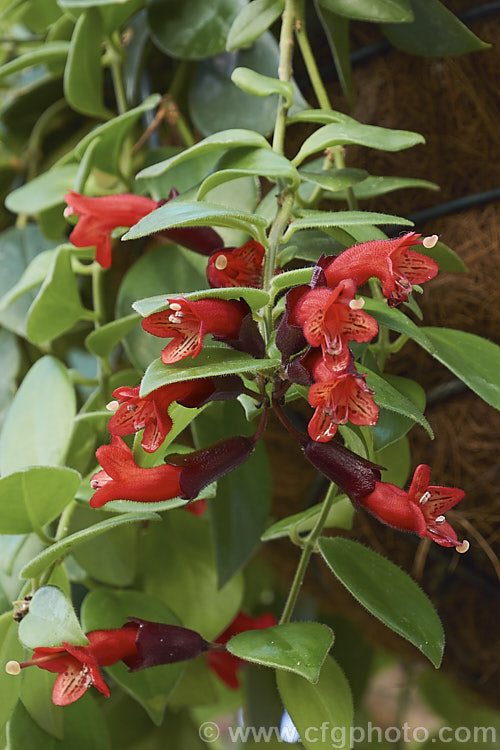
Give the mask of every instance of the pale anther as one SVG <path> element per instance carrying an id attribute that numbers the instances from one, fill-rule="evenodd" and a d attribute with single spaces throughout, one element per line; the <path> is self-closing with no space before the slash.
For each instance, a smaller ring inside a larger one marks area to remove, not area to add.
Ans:
<path id="1" fill-rule="evenodd" d="M 468 540 L 463 540 L 461 544 L 462 545 L 460 545 L 456 547 L 456 551 L 461 554 L 465 553 L 469 550 L 470 546 Z"/>
<path id="2" fill-rule="evenodd" d="M 170 309 L 176 311 L 180 311 L 182 308 L 181 304 L 180 304 L 176 302 L 172 302 L 169 306 Z"/>
<path id="3" fill-rule="evenodd" d="M 226 268 L 228 264 L 228 260 L 226 256 L 222 254 L 215 259 L 215 268 L 222 271 Z"/>
<path id="4" fill-rule="evenodd" d="M 120 405 L 118 401 L 116 400 L 112 400 L 108 404 L 107 403 L 105 408 L 109 411 L 115 413 L 118 409 Z"/>
<path id="5" fill-rule="evenodd" d="M 16 661 L 13 660 L 6 663 L 5 669 L 8 674 L 15 676 L 19 674 L 20 674 L 21 670 L 20 664 Z"/>
<path id="6" fill-rule="evenodd" d="M 354 310 L 359 310 L 363 308 L 365 303 L 365 302 L 364 298 L 360 298 L 358 299 L 354 299 L 349 302 L 349 307 Z"/>
<path id="7" fill-rule="evenodd" d="M 446 520 L 444 515 L 440 515 L 435 518 L 435 523 L 437 524 L 441 524 L 445 522 L 445 520 Z"/>
<path id="8" fill-rule="evenodd" d="M 422 495 L 422 496 L 419 501 L 419 504 L 422 505 L 426 503 L 431 497 L 431 493 L 428 491 Z"/>
<path id="9" fill-rule="evenodd" d="M 434 247 L 438 241 L 438 235 L 432 235 L 424 238 L 422 242 L 423 246 L 427 249 L 430 249 Z"/>

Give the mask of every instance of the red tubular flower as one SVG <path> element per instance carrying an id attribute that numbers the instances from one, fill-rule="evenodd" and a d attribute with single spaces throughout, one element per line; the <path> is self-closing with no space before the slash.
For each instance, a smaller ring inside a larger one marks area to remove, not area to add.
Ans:
<path id="1" fill-rule="evenodd" d="M 168 462 L 160 466 L 149 468 L 139 467 L 135 462 L 131 451 L 121 438 L 113 436 L 110 445 L 100 446 L 95 453 L 103 469 L 94 474 L 91 480 L 91 487 L 96 490 L 90 501 L 92 507 L 98 508 L 113 500 L 130 500 L 138 502 L 159 502 L 177 497 L 192 500 L 208 485 L 231 471 L 249 458 L 255 446 L 255 438 L 235 436 L 198 451 L 186 454 L 170 454 L 167 458 Z"/>
<path id="2" fill-rule="evenodd" d="M 104 268 L 109 268 L 112 260 L 112 249 L 111 232 L 117 227 L 131 227 L 146 215 L 158 207 L 156 201 L 146 197 L 129 194 L 122 194 L 99 197 L 85 197 L 72 190 L 64 198 L 67 205 L 63 216 L 68 217 L 78 213 L 78 222 L 72 231 L 69 238 L 73 245 L 77 247 L 96 246 L 95 260 Z"/>
<path id="3" fill-rule="evenodd" d="M 245 661 L 225 651 L 210 650 L 206 654 L 207 661 L 212 671 L 219 676 L 222 681 L 231 689 L 238 689 L 240 685 L 238 672 L 245 663 Z M 266 629 L 279 623 L 273 613 L 267 613 L 255 618 L 244 613 L 240 612 L 222 634 L 216 639 L 215 643 L 220 644 L 225 644 L 234 636 L 245 631 L 257 629 Z"/>
<path id="4" fill-rule="evenodd" d="M 309 402 L 311 406 L 317 408 L 308 426 L 308 433 L 312 439 L 321 442 L 328 442 L 336 434 L 339 424 L 350 422 L 357 425 L 373 425 L 377 423 L 379 410 L 372 397 L 373 391 L 366 385 L 364 376 L 357 372 L 350 358 L 344 370 L 332 367 L 320 357 L 316 356 L 316 362 L 312 367 L 312 371 L 315 382 L 309 389 Z"/>
<path id="5" fill-rule="evenodd" d="M 238 340 L 243 321 L 251 313 L 247 303 L 241 300 L 226 300 L 215 298 L 209 298 L 192 301 L 180 297 L 168 299 L 170 309 L 152 314 L 143 319 L 142 326 L 145 331 L 159 337 L 174 339 L 162 350 L 161 359 L 166 364 L 171 364 L 190 356 L 194 358 L 200 353 L 204 335 L 211 334 L 219 340 L 232 340 L 232 345 Z"/>
<path id="6" fill-rule="evenodd" d="M 209 259 L 207 269 L 207 277 L 211 287 L 251 287 L 260 288 L 262 284 L 262 279 L 265 248 L 259 243 L 255 241 L 250 241 L 239 247 L 231 248 L 224 248 L 213 253 Z"/>
<path id="7" fill-rule="evenodd" d="M 19 674 L 21 669 L 31 666 L 37 666 L 48 671 L 58 674 L 53 688 L 52 699 L 54 704 L 62 706 L 68 705 L 79 699 L 91 685 L 108 698 L 110 693 L 99 669 L 123 661 L 134 672 L 145 668 L 187 660 L 197 657 L 211 646 L 197 632 L 178 626 L 148 621 L 129 617 L 130 621 L 118 629 L 98 630 L 87 633 L 88 646 L 76 646 L 63 641 L 62 647 L 35 647 L 32 660 L 20 663 L 12 661 L 6 665 L 6 671 L 13 675 Z"/>
<path id="8" fill-rule="evenodd" d="M 307 341 L 311 346 L 317 347 L 321 346 L 324 356 L 334 356 L 342 353 L 347 346 L 347 341 L 365 342 L 371 340 L 378 332 L 377 322 L 369 315 L 360 310 L 364 300 L 355 300 L 356 284 L 351 278 L 342 281 L 333 289 L 322 287 L 311 288 L 300 294 L 293 304 L 289 317 L 289 324 L 301 326 Z"/>
<path id="9" fill-rule="evenodd" d="M 359 503 L 381 521 L 395 528 L 416 533 L 421 537 L 427 536 L 438 544 L 445 547 L 454 547 L 460 552 L 466 552 L 470 544 L 465 540 L 459 541 L 455 532 L 443 514 L 463 499 L 465 493 L 461 489 L 437 486 L 429 486 L 430 468 L 422 463 L 416 469 L 408 493 L 390 483 L 376 482 L 375 489 L 368 495 L 359 499 Z"/>
<path id="10" fill-rule="evenodd" d="M 329 286 L 334 286 L 346 278 L 353 279 L 358 286 L 364 283 L 371 277 L 378 277 L 382 283 L 382 290 L 391 307 L 407 300 L 414 284 L 421 284 L 435 277 L 439 269 L 437 263 L 429 257 L 409 249 L 412 245 L 421 244 L 429 248 L 433 247 L 438 239 L 435 235 L 421 239 L 419 234 L 412 232 L 390 240 L 375 240 L 359 244 L 344 251 L 323 268 Z"/>
<path id="11" fill-rule="evenodd" d="M 153 452 L 157 450 L 172 427 L 172 420 L 167 411 L 174 401 L 186 407 L 198 407 L 207 401 L 214 393 L 216 388 L 212 379 L 206 378 L 180 382 L 160 387 L 144 397 L 139 396 L 140 386 L 132 387 L 123 386 L 116 389 L 112 394 L 116 400 L 107 406 L 111 409 L 116 404 L 117 409 L 107 425 L 111 435 L 120 436 L 131 434 L 144 429 L 141 445 L 146 452 Z"/>

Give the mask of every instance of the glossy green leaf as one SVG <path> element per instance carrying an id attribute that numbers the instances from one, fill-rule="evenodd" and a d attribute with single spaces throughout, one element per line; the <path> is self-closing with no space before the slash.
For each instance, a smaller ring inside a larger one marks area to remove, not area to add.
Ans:
<path id="1" fill-rule="evenodd" d="M 107 357 L 122 340 L 138 323 L 140 319 L 137 314 L 133 313 L 125 317 L 113 321 L 91 332 L 85 339 L 85 345 L 89 351 L 99 357 Z"/>
<path id="2" fill-rule="evenodd" d="M 246 93 L 258 97 L 265 97 L 276 94 L 280 95 L 285 101 L 288 108 L 293 104 L 293 85 L 288 81 L 282 81 L 276 78 L 265 76 L 249 68 L 243 67 L 236 67 L 231 75 L 231 79 L 236 86 Z"/>
<path id="3" fill-rule="evenodd" d="M 311 109 L 305 109 L 287 116 L 287 122 L 290 124 L 299 122 L 303 122 L 319 124 L 342 123 L 348 124 L 354 122 L 358 124 L 353 118 L 339 111 L 333 110 Z"/>
<path id="4" fill-rule="evenodd" d="M 349 20 L 334 13 L 329 9 L 327 3 L 320 0 L 315 0 L 315 7 L 324 31 L 334 60 L 335 66 L 340 83 L 349 108 L 352 109 L 354 96 L 352 81 L 352 66 L 350 57 Z"/>
<path id="5" fill-rule="evenodd" d="M 411 455 L 410 446 L 408 438 L 404 436 L 381 449 L 382 450 L 375 451 L 374 460 L 377 464 L 388 468 L 381 472 L 381 480 L 395 485 L 399 487 L 404 488 L 410 475 L 411 465 Z"/>
<path id="6" fill-rule="evenodd" d="M 499 381 L 500 363 L 500 347 L 488 340 L 467 332 L 446 328 L 425 327 L 421 329 L 429 342 L 430 346 L 421 345 L 436 359 L 442 363 L 484 400 L 493 407 L 500 409 L 500 385 Z"/>
<path id="7" fill-rule="evenodd" d="M 225 50 L 227 35 L 235 18 L 245 3 L 241 0 L 212 0 L 208 4 L 203 0 L 184 0 L 181 5 L 175 0 L 151 0 L 148 4 L 148 21 L 151 33 L 158 47 L 169 56 L 182 59 L 199 60 L 219 54 Z"/>
<path id="8" fill-rule="evenodd" d="M 62 41 L 55 41 L 51 42 L 47 42 L 0 66 L 0 80 L 8 76 L 35 65 L 40 65 L 65 60 L 67 56 L 69 48 L 69 43 Z"/>
<path id="9" fill-rule="evenodd" d="M 52 737 L 62 741 L 64 734 L 64 714 L 60 707 L 54 705 L 52 701 L 52 693 L 54 682 L 54 675 L 47 671 L 40 669 L 31 669 L 23 673 L 20 697 L 22 703 L 35 723 Z"/>
<path id="10" fill-rule="evenodd" d="M 54 255 L 51 266 L 37 296 L 33 302 L 28 312 L 27 327 L 27 336 L 30 341 L 37 344 L 52 340 L 71 328 L 80 318 L 88 318 L 88 313 L 82 306 L 75 276 L 72 270 L 70 253 L 65 246 L 61 246 Z"/>
<path id="11" fill-rule="evenodd" d="M 390 628 L 411 642 L 430 659 L 436 668 L 440 665 L 444 647 L 444 634 L 440 620 L 431 602 L 415 582 L 397 566 L 377 553 L 353 541 L 339 538 L 323 538 L 319 540 L 320 552 L 336 577 L 364 607 Z"/>
<path id="12" fill-rule="evenodd" d="M 77 158 L 82 159 L 91 143 L 98 137 L 99 141 L 92 155 L 92 162 L 94 166 L 106 172 L 114 174 L 119 170 L 119 163 L 124 139 L 140 119 L 144 113 L 158 106 L 162 97 L 158 94 L 153 94 L 145 99 L 141 104 L 125 113 L 115 117 L 111 120 L 98 126 L 85 135 L 75 147 L 74 153 Z"/>
<path id="13" fill-rule="evenodd" d="M 22 578 L 30 578 L 39 576 L 40 574 L 56 561 L 62 558 L 78 545 L 86 542 L 123 524 L 159 520 L 157 514 L 149 512 L 134 512 L 115 516 L 67 536 L 44 550 L 27 564 L 22 570 L 20 574 Z"/>
<path id="14" fill-rule="evenodd" d="M 321 667 L 333 642 L 333 633 L 327 626 L 313 622 L 292 622 L 260 630 L 249 630 L 232 637 L 227 644 L 227 648 L 230 653 L 249 662 L 292 672 L 304 678 L 313 683 L 317 683 L 320 673 Z"/>
<path id="15" fill-rule="evenodd" d="M 56 249 L 51 249 L 42 252 L 35 256 L 26 268 L 19 280 L 0 300 L 0 311 L 4 310 L 24 294 L 34 288 L 40 285 L 46 277 L 52 264 Z"/>
<path id="16" fill-rule="evenodd" d="M 384 214 L 365 211 L 343 211 L 335 212 L 309 211 L 304 213 L 301 217 L 293 221 L 289 226 L 283 238 L 283 242 L 287 242 L 296 231 L 304 229 L 338 227 L 348 227 L 354 225 L 389 224 L 394 224 L 406 226 L 412 226 L 413 222 L 399 217 Z"/>
<path id="17" fill-rule="evenodd" d="M 249 49 L 243 49 L 230 53 L 226 53 L 202 62 L 198 67 L 192 79 L 189 94 L 189 110 L 191 118 L 196 127 L 205 135 L 214 134 L 227 128 L 248 128 L 263 134 L 270 134 L 273 130 L 279 98 L 275 94 L 262 98 L 258 98 L 239 89 L 231 80 L 231 76 L 236 67 L 242 67 L 250 69 L 261 75 L 277 79 L 277 72 L 279 64 L 279 47 L 277 41 L 271 32 L 267 31 L 253 43 Z M 292 81 L 294 103 L 291 111 L 297 111 L 307 106 L 296 84 Z"/>
<path id="18" fill-rule="evenodd" d="M 337 255 L 346 247 L 335 239 L 319 229 L 312 229 L 310 230 L 303 230 L 296 234 L 290 242 L 284 245 L 279 255 L 279 260 L 282 266 L 294 257 L 306 260 L 315 264 L 322 254 L 331 255 Z"/>
<path id="19" fill-rule="evenodd" d="M 4 329 L 0 329 L 0 366 L 2 374 L 2 379 L 0 382 L 0 430 L 7 412 L 13 399 L 17 385 L 17 378 L 21 362 L 21 352 L 17 338 L 10 332 Z"/>
<path id="20" fill-rule="evenodd" d="M 391 330 L 407 335 L 416 341 L 424 348 L 432 353 L 432 343 L 425 333 L 425 329 L 416 325 L 411 319 L 400 310 L 395 308 L 390 308 L 385 301 L 365 297 L 365 304 L 362 309 L 376 319 L 378 323 L 385 326 Z"/>
<path id="21" fill-rule="evenodd" d="M 167 384 L 199 378 L 242 373 L 256 373 L 268 370 L 273 370 L 280 366 L 282 358 L 278 357 L 258 360 L 245 353 L 220 347 L 205 347 L 195 359 L 185 359 L 177 363 L 166 365 L 159 359 L 155 360 L 148 368 L 141 383 L 141 395 L 144 396 L 157 388 Z"/>
<path id="22" fill-rule="evenodd" d="M 248 47 L 270 27 L 283 11 L 284 5 L 284 0 L 256 0 L 243 7 L 234 20 L 229 30 L 226 43 L 226 50 L 230 52 L 238 49 L 242 47 Z"/>
<path id="23" fill-rule="evenodd" d="M 300 735 L 301 742 L 307 750 L 329 750 L 333 747 L 346 750 L 351 747 L 350 738 L 350 731 L 353 721 L 353 705 L 349 684 L 342 671 L 332 657 L 328 657 L 323 666 L 317 683 L 313 684 L 294 674 L 282 671 L 277 671 L 277 684 L 283 703 Z M 323 733 L 323 726 L 327 731 Z"/>
<path id="24" fill-rule="evenodd" d="M 439 191 L 439 186 L 435 183 L 422 179 L 399 177 L 395 177 L 375 176 L 369 175 L 362 181 L 354 185 L 353 190 L 355 197 L 359 200 L 366 200 L 393 192 L 401 189 L 420 188 L 435 191 Z M 334 199 L 345 200 L 345 194 L 332 196 Z"/>
<path id="25" fill-rule="evenodd" d="M 73 109 L 86 115 L 103 119 L 108 119 L 111 115 L 110 111 L 103 105 L 103 71 L 101 66 L 100 51 L 103 34 L 102 18 L 97 8 L 89 7 L 77 20 L 71 41 L 64 76 L 64 87 L 65 97 L 68 103 Z"/>
<path id="26" fill-rule="evenodd" d="M 270 148 L 268 143 L 262 135 L 251 130 L 239 129 L 230 129 L 209 136 L 187 149 L 163 161 L 158 162 L 147 167 L 137 174 L 138 179 L 155 177 L 178 165 L 211 153 L 224 153 L 230 149 L 243 147 Z"/>
<path id="27" fill-rule="evenodd" d="M 136 591 L 115 591 L 107 589 L 97 589 L 89 593 L 83 602 L 81 616 L 85 630 L 119 628 L 131 617 L 137 617 L 155 622 L 159 622 L 177 625 L 181 624 L 170 608 L 159 599 Z M 184 667 L 182 663 L 158 666 L 131 674 L 123 663 L 105 668 L 123 690 L 140 703 L 148 713 L 154 723 L 159 725 L 162 721 L 169 696 Z"/>
<path id="28" fill-rule="evenodd" d="M 48 647 L 60 646 L 65 641 L 78 645 L 88 645 L 88 641 L 85 636 L 76 617 L 72 604 L 59 589 L 53 586 L 43 586 L 36 591 L 30 603 L 29 613 L 23 618 L 19 626 L 19 638 L 26 647 L 33 648 L 41 646 Z"/>
<path id="29" fill-rule="evenodd" d="M 440 57 L 467 53 L 488 48 L 490 45 L 483 42 L 474 34 L 439 0 L 410 0 L 411 5 L 414 16 L 414 22 L 394 25 L 390 23 L 382 26 L 383 32 L 394 46 L 408 53 L 432 57 Z"/>
<path id="30" fill-rule="evenodd" d="M 65 367 L 53 357 L 45 356 L 37 361 L 28 372 L 17 392 L 4 424 L 0 437 L 0 474 L 5 475 L 31 465 L 58 465 L 63 463 L 71 435 L 76 408 L 74 390 Z"/>
<path id="31" fill-rule="evenodd" d="M 150 524 L 140 537 L 139 542 L 142 576 L 142 587 L 145 593 L 158 597 L 173 609 L 183 625 L 197 631 L 207 640 L 216 638 L 233 619 L 240 607 L 242 594 L 242 579 L 240 575 L 235 576 L 219 590 L 218 585 L 214 551 L 209 529 L 205 520 L 182 511 L 166 514 L 161 524 Z"/>
<path id="32" fill-rule="evenodd" d="M 66 465 L 74 469 L 84 476 L 95 466 L 95 451 L 99 445 L 105 444 L 109 439 L 109 433 L 107 429 L 107 424 L 111 416 L 108 410 L 92 412 L 81 412 L 76 416 L 66 459 Z M 109 393 L 113 390 L 110 386 Z"/>
<path id="33" fill-rule="evenodd" d="M 312 530 L 317 520 L 323 506 L 321 502 L 304 511 L 294 514 L 274 523 L 262 534 L 261 539 L 264 542 L 286 537 L 296 533 L 301 534 Z M 352 504 L 347 496 L 343 495 L 339 495 L 335 500 L 330 510 L 323 528 L 339 528 L 349 530 L 352 526 L 352 522 L 354 511 Z"/>
<path id="34" fill-rule="evenodd" d="M 379 451 L 403 437 L 411 428 L 415 424 L 412 420 L 400 414 L 381 408 L 377 423 L 373 428 L 373 446 L 376 451 Z M 416 382 L 408 378 L 388 374 L 384 374 L 384 379 L 392 386 L 401 393 L 416 406 L 419 412 L 423 412 L 426 405 L 426 399 L 425 392 L 421 386 Z"/>
<path id="35" fill-rule="evenodd" d="M 204 180 L 197 193 L 197 200 L 201 200 L 212 189 L 225 182 L 246 176 L 263 176 L 272 181 L 283 180 L 291 185 L 299 185 L 299 175 L 289 160 L 271 150 L 262 148 L 246 148 L 227 152 L 218 162 L 217 169 Z"/>
<path id="36" fill-rule="evenodd" d="M 337 14 L 354 20 L 367 21 L 378 23 L 407 23 L 413 21 L 414 18 L 409 0 L 321 0 L 323 6 L 328 9 Z"/>
<path id="37" fill-rule="evenodd" d="M 30 224 L 23 229 L 13 228 L 7 230 L 0 235 L 0 261 L 2 269 L 0 276 L 0 297 L 5 298 L 20 280 L 32 260 L 39 254 L 54 247 L 54 243 L 45 239 L 36 224 Z M 23 298 L 15 301 L 4 310 L 0 310 L 0 326 L 25 337 L 27 311 L 36 295 L 29 291 Z"/>
<path id="38" fill-rule="evenodd" d="M 314 162 L 307 164 L 306 169 L 300 171 L 300 176 L 305 182 L 321 188 L 329 192 L 337 192 L 365 180 L 368 174 L 365 170 L 361 169 L 350 168 L 335 170 L 325 170 L 319 169 L 316 171 L 312 171 Z"/>
<path id="39" fill-rule="evenodd" d="M 229 288 L 214 288 L 181 294 L 184 299 L 193 301 L 208 298 L 213 298 L 229 300 L 234 299 L 244 299 L 252 309 L 257 310 L 266 305 L 269 301 L 269 294 L 263 290 L 249 287 L 233 287 Z M 133 308 L 141 315 L 145 317 L 151 314 L 168 308 L 168 299 L 177 296 L 171 294 L 167 296 L 165 294 L 138 300 L 132 304 Z"/>
<path id="40" fill-rule="evenodd" d="M 302 268 L 300 269 L 295 269 L 290 271 L 286 271 L 273 277 L 271 281 L 271 288 L 273 297 L 281 290 L 296 286 L 296 285 L 307 284 L 311 281 L 313 270 L 312 268 Z"/>
<path id="41" fill-rule="evenodd" d="M 384 128 L 360 123 L 354 120 L 347 122 L 339 122 L 326 125 L 320 128 L 305 140 L 296 156 L 291 162 L 296 165 L 302 163 L 306 158 L 329 147 L 350 144 L 355 144 L 386 151 L 399 151 L 426 142 L 420 134 L 408 131 Z"/>
<path id="42" fill-rule="evenodd" d="M 136 224 L 123 236 L 122 240 L 135 239 L 175 227 L 206 226 L 219 226 L 240 229 L 259 239 L 266 224 L 262 218 L 246 211 L 232 209 L 219 205 L 204 202 L 172 200 L 147 215 Z"/>
<path id="43" fill-rule="evenodd" d="M 438 241 L 434 247 L 430 249 L 426 248 L 424 254 L 433 259 L 438 263 L 440 271 L 446 271 L 464 273 L 468 271 L 467 267 L 461 258 L 457 254 L 457 253 L 443 243 Z"/>
<path id="44" fill-rule="evenodd" d="M 366 384 L 375 391 L 374 397 L 374 401 L 380 406 L 403 415 L 422 425 L 432 439 L 434 436 L 433 430 L 425 417 L 415 404 L 394 387 L 383 377 L 370 370 L 364 366 L 358 364 L 357 369 L 363 373 L 367 373 Z"/>
<path id="45" fill-rule="evenodd" d="M 79 485 L 80 478 L 77 472 L 64 467 L 33 467 L 7 475 L 0 479 L 0 534 L 23 534 L 38 530 L 57 517 L 74 497 Z"/>
<path id="46" fill-rule="evenodd" d="M 3 667 L 0 670 L 0 727 L 3 728 L 8 720 L 15 705 L 18 699 L 21 687 L 21 680 L 6 673 L 4 666 L 8 661 L 13 660 L 21 662 L 23 660 L 24 650 L 18 639 L 18 625 L 13 619 L 11 610 L 0 616 L 0 663 Z"/>

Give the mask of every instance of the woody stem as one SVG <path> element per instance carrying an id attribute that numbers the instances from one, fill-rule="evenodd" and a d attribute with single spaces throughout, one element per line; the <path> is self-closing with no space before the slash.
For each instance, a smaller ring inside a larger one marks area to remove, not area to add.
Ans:
<path id="1" fill-rule="evenodd" d="M 336 484 L 331 483 L 324 500 L 322 508 L 314 527 L 306 539 L 304 544 L 296 571 L 280 621 L 280 624 L 289 622 L 293 613 L 303 582 L 309 561 L 326 522 L 332 504 L 336 496 L 337 490 Z"/>

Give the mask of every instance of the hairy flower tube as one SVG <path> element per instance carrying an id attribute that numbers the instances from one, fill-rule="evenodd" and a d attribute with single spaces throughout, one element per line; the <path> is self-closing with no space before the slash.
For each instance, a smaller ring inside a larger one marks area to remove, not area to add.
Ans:
<path id="1" fill-rule="evenodd" d="M 98 508 L 113 500 L 129 500 L 139 502 L 159 502 L 177 497 L 193 500 L 207 485 L 236 468 L 250 456 L 255 446 L 254 439 L 241 436 L 235 436 L 198 451 L 186 454 L 172 454 L 166 457 L 168 462 L 160 466 L 149 468 L 139 467 L 134 460 L 132 452 L 120 437 L 113 436 L 110 445 L 99 446 L 95 454 L 102 468 L 91 477 L 91 488 L 96 490 L 90 501 L 91 507 Z"/>
<path id="2" fill-rule="evenodd" d="M 57 674 L 52 693 L 53 704 L 63 706 L 68 705 L 79 699 L 91 685 L 108 698 L 110 693 L 99 669 L 123 661 L 132 672 L 151 667 L 195 658 L 214 645 L 208 643 L 196 632 L 179 626 L 153 622 L 135 618 L 129 618 L 129 622 L 117 629 L 90 631 L 86 636 L 90 644 L 86 646 L 77 646 L 65 642 L 59 647 L 35 647 L 32 659 L 21 663 L 13 661 L 7 663 L 6 670 L 9 674 L 16 675 L 24 668 L 34 666 Z"/>
<path id="3" fill-rule="evenodd" d="M 71 233 L 69 238 L 72 244 L 77 247 L 83 247 L 96 246 L 95 260 L 104 268 L 109 268 L 112 261 L 112 247 L 111 232 L 118 227 L 131 227 L 146 215 L 157 208 L 157 202 L 149 198 L 131 194 L 122 194 L 98 197 L 87 197 L 71 190 L 64 198 L 68 206 L 64 211 L 64 216 L 69 217 L 77 213 L 78 221 Z"/>
<path id="4" fill-rule="evenodd" d="M 324 443 L 309 441 L 304 448 L 305 455 L 313 465 L 346 493 L 357 507 L 363 507 L 373 514 L 378 520 L 396 529 L 415 533 L 421 537 L 428 537 L 443 547 L 455 547 L 457 551 L 462 553 L 468 550 L 469 544 L 468 540 L 459 541 L 455 532 L 443 514 L 463 499 L 465 493 L 461 489 L 429 485 L 430 468 L 423 464 L 416 468 L 409 490 L 405 491 L 390 483 L 381 481 L 381 467 L 358 456 L 336 442 Z"/>
<path id="5" fill-rule="evenodd" d="M 262 284 L 262 279 L 265 248 L 258 242 L 252 240 L 239 247 L 229 248 L 223 248 L 213 253 L 209 259 L 207 269 L 207 277 L 211 287 L 251 287 L 260 288 Z"/>
<path id="6" fill-rule="evenodd" d="M 243 667 L 246 662 L 226 651 L 220 650 L 212 650 L 206 653 L 207 661 L 212 671 L 231 689 L 238 689 L 240 685 L 240 681 L 238 675 L 239 670 Z M 265 613 L 258 617 L 252 617 L 240 611 L 232 622 L 215 641 L 216 644 L 225 644 L 234 636 L 249 630 L 262 629 L 266 629 L 279 623 L 273 613 Z"/>
<path id="7" fill-rule="evenodd" d="M 218 340 L 234 342 L 238 340 L 243 321 L 247 316 L 251 316 L 250 307 L 242 300 L 226 300 L 215 298 L 208 298 L 188 302 L 184 297 L 168 299 L 169 309 L 149 315 L 142 320 L 143 329 L 154 336 L 173 339 L 162 351 L 161 358 L 165 364 L 171 364 L 188 357 L 196 357 L 201 350 L 204 336 L 211 333 Z"/>
<path id="8" fill-rule="evenodd" d="M 423 254 L 409 250 L 413 246 L 419 244 L 431 249 L 437 242 L 437 235 L 420 239 L 420 234 L 410 232 L 400 237 L 389 240 L 375 240 L 362 243 L 347 249 L 332 260 L 325 259 L 323 266 L 328 285 L 332 287 L 340 283 L 345 278 L 352 278 L 359 287 L 371 277 L 377 277 L 381 280 L 383 293 L 388 299 L 389 306 L 395 306 L 407 300 L 414 284 L 421 284 L 435 277 L 439 269 L 436 262 Z"/>
<path id="9" fill-rule="evenodd" d="M 339 282 L 334 289 L 318 286 L 314 288 L 304 287 L 297 287 L 290 292 L 290 311 L 288 320 L 290 324 L 302 327 L 305 338 L 312 347 L 321 346 L 324 356 L 336 356 L 344 351 L 349 341 L 364 342 L 370 341 L 378 332 L 377 322 L 371 316 L 359 309 L 359 304 L 363 305 L 363 300 L 355 300 L 356 284 L 352 279 L 346 279 Z"/>

